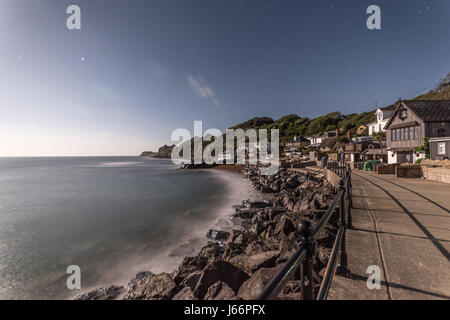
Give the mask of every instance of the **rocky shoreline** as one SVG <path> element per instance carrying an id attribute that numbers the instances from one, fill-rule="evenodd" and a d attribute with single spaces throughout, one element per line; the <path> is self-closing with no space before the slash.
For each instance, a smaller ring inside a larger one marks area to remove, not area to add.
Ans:
<path id="1" fill-rule="evenodd" d="M 235 211 L 231 218 L 235 227 L 232 231 L 210 230 L 205 236 L 210 240 L 195 257 L 186 257 L 175 272 L 155 274 L 148 271 L 138 273 L 126 286 L 105 286 L 78 296 L 78 300 L 141 299 L 150 300 L 234 300 L 241 299 L 248 300 L 255 299 L 264 287 L 295 251 L 299 235 L 296 226 L 303 220 L 309 220 L 314 225 L 323 214 L 335 196 L 335 190 L 320 173 L 298 172 L 282 169 L 274 176 L 261 176 L 257 166 L 247 166 L 243 171 L 244 176 L 250 180 L 255 190 L 264 194 L 266 200 L 254 202 L 245 200 L 240 204 L 233 206 Z M 337 230 L 337 221 L 332 217 L 329 223 L 320 234 L 317 243 L 317 256 L 314 262 L 314 287 L 318 288 L 327 263 Z M 297 299 L 301 296 L 299 279 L 289 281 L 280 299 Z"/>

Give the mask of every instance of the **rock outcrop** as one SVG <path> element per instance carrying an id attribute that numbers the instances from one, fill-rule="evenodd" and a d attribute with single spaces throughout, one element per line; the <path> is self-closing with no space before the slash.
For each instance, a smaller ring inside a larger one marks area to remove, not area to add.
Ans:
<path id="1" fill-rule="evenodd" d="M 124 287 L 123 286 L 119 286 L 109 285 L 111 286 L 102 287 L 79 296 L 74 299 L 77 300 L 113 300 L 119 297 L 124 291 Z"/>
<path id="2" fill-rule="evenodd" d="M 166 159 L 170 159 L 171 157 L 172 151 L 175 146 L 176 145 L 167 146 L 169 145 L 165 145 L 161 147 L 160 147 L 157 152 L 147 151 L 142 152 L 140 156 L 143 157 L 157 158 Z"/>
<path id="3" fill-rule="evenodd" d="M 124 297 L 125 300 L 167 300 L 173 297 L 176 286 L 172 278 L 172 276 L 166 273 L 156 274 L 151 273 L 153 272 L 140 272 L 129 282 L 128 286 L 128 290 Z"/>

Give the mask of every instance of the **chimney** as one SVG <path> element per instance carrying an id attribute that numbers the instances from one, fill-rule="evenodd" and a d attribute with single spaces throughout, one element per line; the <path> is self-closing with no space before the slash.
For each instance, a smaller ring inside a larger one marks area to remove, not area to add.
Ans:
<path id="1" fill-rule="evenodd" d="M 350 139 L 351 141 L 351 134 L 350 130 L 348 130 L 346 135 L 349 141 Z"/>
<path id="2" fill-rule="evenodd" d="M 336 137 L 340 136 L 339 135 L 339 130 L 337 127 L 336 132 Z"/>

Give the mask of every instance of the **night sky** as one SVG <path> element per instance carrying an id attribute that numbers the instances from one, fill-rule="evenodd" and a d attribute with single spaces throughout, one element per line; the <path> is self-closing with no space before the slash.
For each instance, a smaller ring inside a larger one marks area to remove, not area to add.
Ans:
<path id="1" fill-rule="evenodd" d="M 213 0 L 107 0 L 66 1 L 62 0 L 0 0 L 0 156 L 105 155 L 134 155 L 170 142 L 170 133 L 177 128 L 186 128 L 192 131 L 193 120 L 202 120 L 204 129 L 217 128 L 222 130 L 256 116 L 268 116 L 276 118 L 293 113 L 303 116 L 313 117 L 337 110 L 347 114 L 375 109 L 375 104 L 386 105 L 400 98 L 412 98 L 430 89 L 450 71 L 450 0 L 367 1 L 363 0 L 279 0 L 273 1 Z M 66 26 L 66 7 L 74 3 L 81 7 L 82 30 L 68 30 Z M 381 30 L 368 30 L 366 8 L 373 3 L 381 7 Z"/>

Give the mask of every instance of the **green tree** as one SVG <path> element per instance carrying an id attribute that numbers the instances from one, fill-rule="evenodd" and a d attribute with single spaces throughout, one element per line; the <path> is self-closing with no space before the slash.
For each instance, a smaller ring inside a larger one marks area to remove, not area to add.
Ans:
<path id="1" fill-rule="evenodd" d="M 382 141 L 386 139 L 386 132 L 382 131 L 380 131 L 373 134 L 374 139 L 378 141 Z"/>

